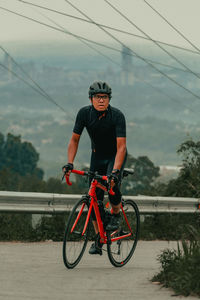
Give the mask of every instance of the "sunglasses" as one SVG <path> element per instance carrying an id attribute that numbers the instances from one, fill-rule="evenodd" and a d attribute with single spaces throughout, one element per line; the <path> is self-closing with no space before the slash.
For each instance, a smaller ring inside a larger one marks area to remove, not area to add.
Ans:
<path id="1" fill-rule="evenodd" d="M 102 96 L 97 94 L 93 96 L 95 100 L 100 100 L 100 99 L 104 100 L 108 100 L 109 98 L 109 96 L 108 95 L 104 95 Z"/>

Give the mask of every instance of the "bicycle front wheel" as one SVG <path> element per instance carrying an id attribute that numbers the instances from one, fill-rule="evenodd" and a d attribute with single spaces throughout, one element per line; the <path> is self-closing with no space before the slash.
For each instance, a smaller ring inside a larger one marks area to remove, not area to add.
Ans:
<path id="1" fill-rule="evenodd" d="M 80 261 L 84 253 L 87 243 L 88 239 L 89 227 L 90 223 L 88 223 L 88 225 L 84 234 L 83 235 L 83 231 L 86 219 L 88 212 L 88 206 L 89 206 L 87 197 L 84 197 L 76 203 L 68 219 L 68 220 L 65 231 L 63 243 L 63 260 L 66 267 L 70 269 L 75 267 Z"/>
<path id="2" fill-rule="evenodd" d="M 121 267 L 125 265 L 130 259 L 134 253 L 139 235 L 139 230 L 140 222 L 139 211 L 137 205 L 134 201 L 130 200 L 122 201 L 122 208 L 120 213 L 121 215 L 121 223 L 119 229 L 113 232 L 107 232 L 108 238 L 107 246 L 108 256 L 111 263 L 116 267 Z"/>

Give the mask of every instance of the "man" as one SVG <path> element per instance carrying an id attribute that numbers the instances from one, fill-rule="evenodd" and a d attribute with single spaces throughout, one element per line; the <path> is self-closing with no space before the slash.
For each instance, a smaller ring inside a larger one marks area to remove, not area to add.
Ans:
<path id="1" fill-rule="evenodd" d="M 99 174 L 104 175 L 109 175 L 112 187 L 115 194 L 114 196 L 109 195 L 110 202 L 112 207 L 113 213 L 105 230 L 115 230 L 119 227 L 120 219 L 120 205 L 121 201 L 120 184 L 122 172 L 126 158 L 126 127 L 125 118 L 121 111 L 114 107 L 110 106 L 110 102 L 112 91 L 108 84 L 106 82 L 98 81 L 92 84 L 89 89 L 89 97 L 91 104 L 80 109 L 77 115 L 72 135 L 68 147 L 68 164 L 63 167 L 63 171 L 68 171 L 67 176 L 69 176 L 70 172 L 73 168 L 73 164 L 78 148 L 80 137 L 84 128 L 86 128 L 91 140 L 92 150 L 90 167 L 90 171 L 98 171 Z M 89 251 L 90 254 L 102 254 L 102 245 L 98 240 L 94 243 L 93 243 Z M 98 200 L 103 200 L 104 192 L 100 189 L 98 187 L 96 191 Z M 93 215 L 93 223 L 96 234 L 99 232 L 97 223 Z"/>

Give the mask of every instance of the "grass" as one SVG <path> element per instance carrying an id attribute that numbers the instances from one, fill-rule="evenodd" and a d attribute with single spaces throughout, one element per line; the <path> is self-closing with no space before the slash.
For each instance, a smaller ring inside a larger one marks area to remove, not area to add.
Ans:
<path id="1" fill-rule="evenodd" d="M 188 226 L 187 230 L 189 234 L 189 240 L 184 239 L 180 242 L 177 242 L 177 250 L 166 249 L 159 255 L 158 259 L 161 264 L 161 270 L 158 274 L 153 277 L 152 281 L 158 281 L 163 284 L 164 287 L 168 287 L 173 289 L 177 295 L 182 295 L 187 296 L 191 295 L 200 297 L 200 232 L 192 226 Z"/>

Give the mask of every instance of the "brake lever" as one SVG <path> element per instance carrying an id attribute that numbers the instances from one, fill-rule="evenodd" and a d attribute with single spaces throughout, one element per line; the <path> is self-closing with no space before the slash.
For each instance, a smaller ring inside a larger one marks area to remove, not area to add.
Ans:
<path id="1" fill-rule="evenodd" d="M 69 172 L 65 171 L 62 177 L 62 181 L 61 179 L 62 182 L 64 178 L 66 179 L 66 183 L 71 186 L 72 184 L 69 180 L 69 176 L 67 176 L 65 175 Z"/>
<path id="2" fill-rule="evenodd" d="M 62 177 L 61 182 L 62 182 L 67 172 L 64 172 Z"/>

